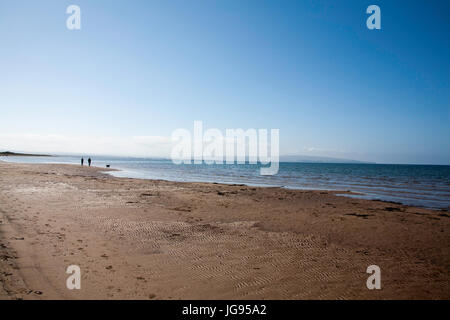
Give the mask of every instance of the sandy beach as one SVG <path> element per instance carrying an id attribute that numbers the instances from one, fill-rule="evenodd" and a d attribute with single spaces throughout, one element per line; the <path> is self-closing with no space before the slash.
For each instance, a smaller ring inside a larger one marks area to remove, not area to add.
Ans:
<path id="1" fill-rule="evenodd" d="M 114 178 L 98 169 L 71 165 L 17 164 L 0 162 L 0 299 L 450 299 L 450 212 L 431 210 L 378 201 L 360 200 L 334 194 L 344 192 L 290 190 L 278 188 L 259 188 L 246 186 Z M 79 265 L 82 275 L 81 290 L 67 290 L 66 285 L 68 265 Z M 381 268 L 382 290 L 368 290 L 366 267 L 377 264 Z"/>

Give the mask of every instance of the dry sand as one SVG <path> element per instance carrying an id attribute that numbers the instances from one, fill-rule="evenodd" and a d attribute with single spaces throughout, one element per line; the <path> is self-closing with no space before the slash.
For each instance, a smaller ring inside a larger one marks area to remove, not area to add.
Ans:
<path id="1" fill-rule="evenodd" d="M 181 183 L 162 181 L 113 178 L 98 169 L 68 165 L 15 164 L 0 162 L 0 298 L 5 299 L 414 299 L 424 298 L 450 299 L 450 215 L 448 211 L 435 211 L 376 201 L 357 200 L 327 191 L 305 191 L 200 183 Z M 67 290 L 65 269 L 72 264 L 80 266 L 82 274 L 81 290 Z M 366 286 L 366 268 L 373 263 L 381 268 L 382 290 L 368 290 Z"/>

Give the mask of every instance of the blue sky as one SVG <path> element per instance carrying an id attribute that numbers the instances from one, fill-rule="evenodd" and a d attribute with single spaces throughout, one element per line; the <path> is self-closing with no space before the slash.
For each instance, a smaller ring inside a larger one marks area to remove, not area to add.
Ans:
<path id="1" fill-rule="evenodd" d="M 167 139 L 176 128 L 192 129 L 194 120 L 201 120 L 207 128 L 280 128 L 280 153 L 336 157 L 387 163 L 417 163 L 450 164 L 450 19 L 450 3 L 446 1 L 260 1 L 252 0 L 118 1 L 82 0 L 60 1 L 0 1 L 0 148 L 20 151 L 125 154 L 141 156 L 164 155 L 167 151 Z M 66 8 L 72 4 L 80 5 L 82 30 L 71 31 L 66 28 Z M 381 8 L 381 30 L 367 30 L 365 9 L 373 3 Z"/>

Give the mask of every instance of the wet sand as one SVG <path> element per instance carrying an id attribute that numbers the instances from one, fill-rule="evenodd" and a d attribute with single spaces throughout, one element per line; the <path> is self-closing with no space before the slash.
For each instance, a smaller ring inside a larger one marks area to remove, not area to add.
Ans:
<path id="1" fill-rule="evenodd" d="M 429 299 L 450 299 L 450 212 L 436 211 L 377 201 L 361 200 L 338 196 L 329 191 L 306 191 L 201 183 L 184 183 L 111 177 L 99 169 L 67 165 L 19 164 L 0 162 L 0 299 Z M 67 290 L 65 269 L 70 265 L 81 266 L 81 290 Z M 366 267 L 374 264 L 381 267 L 382 290 L 368 290 Z"/>

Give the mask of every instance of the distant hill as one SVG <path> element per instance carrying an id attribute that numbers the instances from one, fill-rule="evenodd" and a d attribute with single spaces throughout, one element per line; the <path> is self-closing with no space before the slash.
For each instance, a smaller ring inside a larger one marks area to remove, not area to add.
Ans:
<path id="1" fill-rule="evenodd" d="M 287 155 L 285 156 L 280 156 L 280 162 L 303 162 L 324 163 L 371 163 L 362 161 L 346 159 L 327 157 L 312 156 L 296 155 Z"/>
<path id="2" fill-rule="evenodd" d="M 34 154 L 18 153 L 6 151 L 7 152 L 0 152 L 0 156 L 28 156 L 45 157 L 49 157 L 52 155 L 38 154 Z"/>

